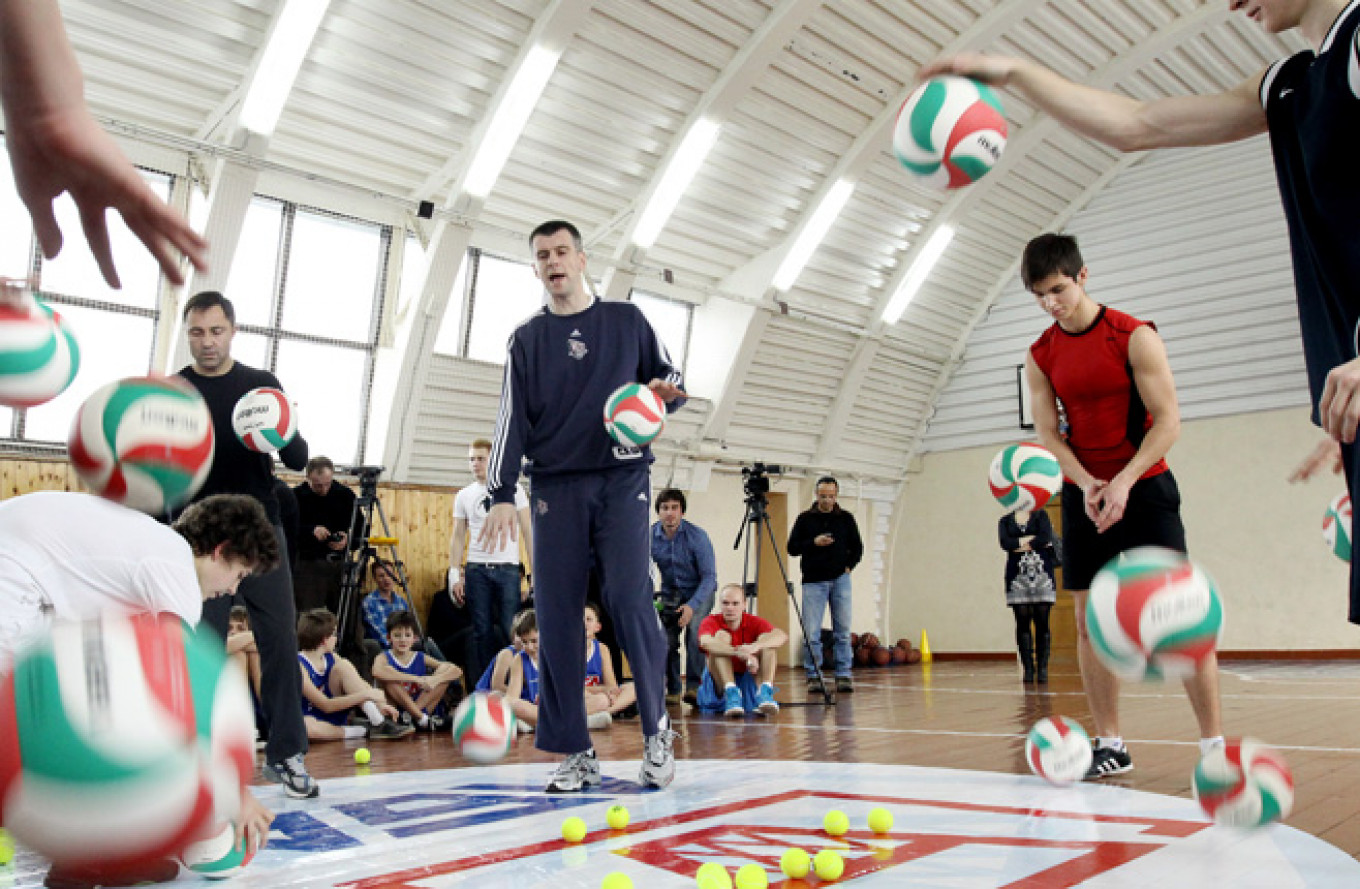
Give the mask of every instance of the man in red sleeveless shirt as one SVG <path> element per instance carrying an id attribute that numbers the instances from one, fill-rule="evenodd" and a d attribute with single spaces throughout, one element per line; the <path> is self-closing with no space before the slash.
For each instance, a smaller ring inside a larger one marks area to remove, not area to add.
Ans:
<path id="1" fill-rule="evenodd" d="M 1095 755 L 1087 779 L 1129 772 L 1134 767 L 1119 732 L 1118 680 L 1094 655 L 1086 627 L 1085 606 L 1091 580 L 1104 564 L 1134 546 L 1160 546 L 1186 553 L 1185 531 L 1179 514 L 1180 494 L 1164 457 L 1179 436 L 1179 414 L 1174 382 L 1163 342 L 1152 324 L 1096 303 L 1085 290 L 1088 273 L 1074 237 L 1047 233 L 1028 243 L 1021 262 L 1022 281 L 1055 322 L 1032 345 L 1025 359 L 1035 423 L 1042 444 L 1057 456 L 1065 476 L 1062 500 L 1065 587 L 1072 592 L 1076 609 L 1079 664 L 1097 734 Z M 1222 742 L 1216 661 L 1212 654 L 1185 686 L 1200 729 L 1202 753 Z M 1069 428 L 1065 437 L 1059 429 L 1057 400 L 1063 403 Z"/>

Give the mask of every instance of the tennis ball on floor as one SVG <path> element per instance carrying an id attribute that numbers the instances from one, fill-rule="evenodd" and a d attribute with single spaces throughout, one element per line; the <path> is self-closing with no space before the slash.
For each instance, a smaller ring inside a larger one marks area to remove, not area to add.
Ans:
<path id="1" fill-rule="evenodd" d="M 870 811 L 868 815 L 868 826 L 874 832 L 880 834 L 886 834 L 892 829 L 894 822 L 893 814 L 884 808 L 875 808 Z"/>
<path id="2" fill-rule="evenodd" d="M 568 842 L 575 843 L 582 841 L 587 833 L 587 828 L 583 819 L 577 816 L 573 816 L 563 820 L 561 831 L 563 839 Z"/>
<path id="3" fill-rule="evenodd" d="M 845 813 L 839 810 L 831 810 L 826 813 L 823 823 L 825 831 L 830 835 L 839 837 L 845 834 L 849 828 L 849 820 Z"/>
<path id="4" fill-rule="evenodd" d="M 722 882 L 722 878 L 710 873 L 696 879 L 696 883 L 697 889 L 730 889 Z"/>
<path id="5" fill-rule="evenodd" d="M 633 882 L 630 877 L 620 872 L 611 872 L 605 876 L 601 884 L 601 889 L 633 889 Z"/>
<path id="6" fill-rule="evenodd" d="M 12 839 L 4 829 L 0 829 L 0 865 L 7 865 L 11 863 L 15 854 L 15 847 Z"/>
<path id="7" fill-rule="evenodd" d="M 705 880 L 713 885 L 711 889 L 732 889 L 732 879 L 724 867 L 716 862 L 708 862 L 700 866 L 696 874 L 696 881 L 702 889 L 710 889 L 704 886 Z"/>
<path id="8" fill-rule="evenodd" d="M 737 872 L 735 883 L 737 889 L 767 889 L 769 882 L 767 873 L 762 866 L 753 863 L 742 866 Z"/>
<path id="9" fill-rule="evenodd" d="M 354 760 L 357 765 L 367 765 L 371 760 L 371 753 L 367 747 L 360 747 L 354 751 Z"/>
<path id="10" fill-rule="evenodd" d="M 813 860 L 815 872 L 819 879 L 826 881 L 834 881 L 839 879 L 844 871 L 844 861 L 838 853 L 830 849 L 825 849 L 817 853 Z"/>
<path id="11" fill-rule="evenodd" d="M 781 870 L 787 876 L 794 879 L 801 879 L 807 876 L 811 869 L 811 859 L 807 852 L 799 848 L 791 848 L 786 850 L 781 858 Z"/>
<path id="12" fill-rule="evenodd" d="M 627 808 L 622 805 L 613 805 L 607 810 L 606 820 L 609 827 L 614 830 L 623 830 L 628 826 L 630 819 L 630 814 Z"/>

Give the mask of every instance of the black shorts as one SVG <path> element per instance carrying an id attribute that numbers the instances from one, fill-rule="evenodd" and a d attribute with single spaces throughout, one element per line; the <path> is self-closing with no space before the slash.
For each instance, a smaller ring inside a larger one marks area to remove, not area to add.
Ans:
<path id="1" fill-rule="evenodd" d="M 1123 517 L 1103 534 L 1097 533 L 1094 524 L 1086 515 L 1082 490 L 1071 483 L 1064 483 L 1062 501 L 1063 535 L 1063 587 L 1070 591 L 1088 590 L 1096 572 L 1122 552 L 1141 546 L 1160 546 L 1183 553 L 1187 552 L 1184 527 L 1180 515 L 1181 497 L 1174 477 L 1169 470 L 1152 477 L 1141 479 L 1131 488 Z"/>

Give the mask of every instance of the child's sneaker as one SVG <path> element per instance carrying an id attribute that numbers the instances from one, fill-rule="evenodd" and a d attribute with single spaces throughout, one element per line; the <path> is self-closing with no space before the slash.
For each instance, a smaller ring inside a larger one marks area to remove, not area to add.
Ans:
<path id="1" fill-rule="evenodd" d="M 390 719 L 384 719 L 381 725 L 369 727 L 368 738 L 376 740 L 386 740 L 402 738 L 411 734 L 415 731 L 414 727 L 408 724 L 399 724 Z"/>

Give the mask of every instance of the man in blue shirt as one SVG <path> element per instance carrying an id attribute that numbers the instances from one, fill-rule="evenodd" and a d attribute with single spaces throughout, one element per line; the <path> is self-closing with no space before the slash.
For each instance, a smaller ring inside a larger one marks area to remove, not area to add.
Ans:
<path id="1" fill-rule="evenodd" d="M 657 496 L 655 506 L 659 519 L 651 528 L 651 556 L 662 577 L 662 619 L 668 634 L 667 683 L 667 703 L 679 703 L 684 690 L 684 701 L 693 705 L 702 679 L 705 658 L 698 641 L 698 624 L 712 611 L 717 585 L 714 551 L 707 532 L 684 519 L 687 503 L 684 495 L 679 489 L 667 488 Z M 682 689 L 679 652 L 681 633 L 686 653 L 686 689 Z"/>

